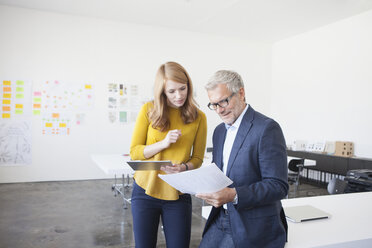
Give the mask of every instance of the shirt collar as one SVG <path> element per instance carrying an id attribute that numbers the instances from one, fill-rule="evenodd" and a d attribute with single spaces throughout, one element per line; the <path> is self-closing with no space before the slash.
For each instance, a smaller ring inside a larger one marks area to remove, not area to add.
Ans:
<path id="1" fill-rule="evenodd" d="M 245 108 L 238 118 L 236 120 L 232 125 L 229 125 L 225 123 L 225 127 L 227 130 L 232 127 L 235 129 L 236 128 L 238 129 L 240 125 L 244 115 L 246 112 L 249 106 L 249 104 L 247 104 Z"/>

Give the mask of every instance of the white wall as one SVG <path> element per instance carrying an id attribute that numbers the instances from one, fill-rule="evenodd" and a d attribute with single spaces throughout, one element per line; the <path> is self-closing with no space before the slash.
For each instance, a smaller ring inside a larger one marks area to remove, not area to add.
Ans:
<path id="1" fill-rule="evenodd" d="M 133 125 L 110 125 L 107 118 L 107 84 L 112 82 L 137 83 L 144 89 L 144 94 L 151 97 L 152 85 L 156 70 L 160 64 L 170 60 L 179 62 L 186 67 L 192 78 L 196 89 L 197 99 L 203 111 L 207 113 L 208 123 L 208 145 L 211 146 L 211 134 L 215 126 L 220 122 L 216 115 L 205 108 L 208 101 L 206 93 L 203 87 L 209 77 L 218 69 L 233 69 L 239 72 L 245 80 L 248 101 L 255 109 L 265 113 L 269 112 L 270 86 L 271 47 L 269 45 L 248 43 L 242 40 L 181 31 L 170 29 L 136 25 L 125 23 L 16 8 L 0 6 L 0 79 L 32 80 L 35 85 L 45 80 L 78 81 L 90 82 L 94 85 L 95 99 L 95 108 L 87 113 L 85 125 L 79 127 L 73 126 L 69 136 L 46 136 L 41 134 L 41 122 L 39 117 L 32 117 L 32 164 L 25 166 L 0 166 L 0 182 L 48 181 L 102 178 L 107 177 L 90 159 L 91 153 L 128 153 Z"/>
<path id="2" fill-rule="evenodd" d="M 372 157 L 372 74 L 372 10 L 345 20 L 278 42 L 273 46 L 272 71 L 272 78 L 271 115 L 281 123 L 288 143 L 299 138 L 310 141 L 353 141 L 355 145 L 355 155 L 363 157 Z"/>

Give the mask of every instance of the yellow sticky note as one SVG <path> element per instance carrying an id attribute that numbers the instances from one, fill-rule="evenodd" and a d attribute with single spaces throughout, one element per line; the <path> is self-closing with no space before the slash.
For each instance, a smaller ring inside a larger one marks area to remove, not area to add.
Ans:
<path id="1" fill-rule="evenodd" d="M 3 81 L 3 85 L 11 85 L 11 81 Z"/>
<path id="2" fill-rule="evenodd" d="M 40 115 L 41 114 L 40 110 L 33 110 L 33 115 Z"/>
<path id="3" fill-rule="evenodd" d="M 10 113 L 3 113 L 2 116 L 2 118 L 10 118 Z"/>
<path id="4" fill-rule="evenodd" d="M 4 87 L 3 90 L 3 92 L 11 92 L 11 87 Z"/>
<path id="5" fill-rule="evenodd" d="M 20 80 L 17 80 L 16 83 L 18 85 L 24 85 L 24 81 Z"/>
<path id="6" fill-rule="evenodd" d="M 16 92 L 23 92 L 24 90 L 24 88 L 22 87 L 17 87 L 16 90 Z"/>
<path id="7" fill-rule="evenodd" d="M 24 97 L 24 95 L 22 94 L 16 94 L 16 98 L 19 99 L 23 99 Z"/>
<path id="8" fill-rule="evenodd" d="M 3 98 L 11 98 L 11 94 L 5 93 L 3 94 Z"/>
<path id="9" fill-rule="evenodd" d="M 21 109 L 16 109 L 15 112 L 15 114 L 23 114 L 23 110 Z"/>
<path id="10" fill-rule="evenodd" d="M 87 84 L 85 85 L 85 89 L 91 89 L 93 87 L 91 85 Z"/>
<path id="11" fill-rule="evenodd" d="M 11 104 L 11 100 L 9 100 L 3 99 L 2 103 L 5 104 Z"/>
<path id="12" fill-rule="evenodd" d="M 18 109 L 19 109 L 23 108 L 23 104 L 15 104 L 15 108 Z"/>
<path id="13" fill-rule="evenodd" d="M 2 111 L 11 111 L 11 110 L 10 106 L 3 106 L 2 109 Z"/>
<path id="14" fill-rule="evenodd" d="M 53 113 L 52 116 L 52 118 L 59 118 L 59 114 L 57 113 Z"/>
<path id="15" fill-rule="evenodd" d="M 45 126 L 48 127 L 53 127 L 53 124 L 51 123 L 45 123 Z"/>
<path id="16" fill-rule="evenodd" d="M 66 127 L 66 123 L 59 123 L 59 127 L 64 127 L 62 128 Z"/>

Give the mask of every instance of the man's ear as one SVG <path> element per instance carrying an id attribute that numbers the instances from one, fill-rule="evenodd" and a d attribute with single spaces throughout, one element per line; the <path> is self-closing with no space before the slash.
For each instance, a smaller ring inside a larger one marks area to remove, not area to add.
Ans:
<path id="1" fill-rule="evenodd" d="M 239 89 L 239 98 L 245 102 L 245 91 L 243 87 Z"/>

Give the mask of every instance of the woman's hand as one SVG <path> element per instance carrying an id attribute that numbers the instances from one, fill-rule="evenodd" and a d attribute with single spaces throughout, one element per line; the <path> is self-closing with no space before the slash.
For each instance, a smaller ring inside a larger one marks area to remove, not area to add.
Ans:
<path id="1" fill-rule="evenodd" d="M 164 148 L 164 149 L 169 147 L 172 143 L 176 143 L 177 141 L 181 135 L 181 131 L 177 129 L 173 130 L 170 130 L 166 136 L 162 141 Z"/>
<path id="2" fill-rule="evenodd" d="M 186 166 L 183 164 L 175 164 L 172 166 L 165 166 L 160 168 L 160 169 L 168 174 L 178 173 L 186 170 Z"/>
<path id="3" fill-rule="evenodd" d="M 162 140 L 153 144 L 145 146 L 143 154 L 146 159 L 153 157 L 153 156 L 167 148 L 173 143 L 176 143 L 179 138 L 181 135 L 181 131 L 176 129 L 177 130 L 171 130 L 167 133 L 166 137 Z"/>

